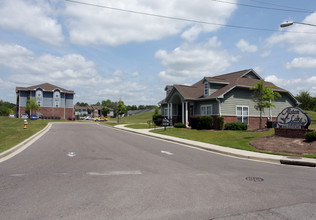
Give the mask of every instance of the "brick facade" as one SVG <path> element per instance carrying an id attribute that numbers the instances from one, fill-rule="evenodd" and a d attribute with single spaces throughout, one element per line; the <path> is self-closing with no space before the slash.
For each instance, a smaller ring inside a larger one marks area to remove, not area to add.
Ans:
<path id="1" fill-rule="evenodd" d="M 275 128 L 275 135 L 284 137 L 297 138 L 304 138 L 305 133 L 310 132 L 313 130 L 305 129 L 297 129 L 281 128 Z"/>
<path id="2" fill-rule="evenodd" d="M 36 112 L 32 112 L 32 114 L 34 113 L 35 115 L 38 111 L 44 117 L 58 117 L 61 119 L 67 119 L 74 116 L 74 109 L 72 108 L 53 107 L 52 107 L 40 107 L 40 109 L 35 111 Z M 25 109 L 25 107 L 19 107 L 20 109 L 20 113 L 19 118 L 21 114 L 26 112 Z"/>

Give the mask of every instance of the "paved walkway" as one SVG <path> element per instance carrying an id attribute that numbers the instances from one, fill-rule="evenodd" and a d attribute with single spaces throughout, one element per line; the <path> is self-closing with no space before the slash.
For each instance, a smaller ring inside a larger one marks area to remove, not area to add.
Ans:
<path id="1" fill-rule="evenodd" d="M 190 146 L 222 154 L 236 157 L 246 159 L 256 160 L 259 161 L 275 163 L 280 164 L 296 165 L 305 166 L 316 167 L 316 159 L 305 158 L 297 157 L 283 156 L 254 152 L 242 150 L 211 144 L 196 141 L 175 137 L 164 135 L 153 133 L 149 131 L 153 129 L 136 129 L 128 128 L 123 124 L 121 125 L 116 125 L 115 128 L 127 131 L 144 135 L 165 140 L 187 145 Z"/>

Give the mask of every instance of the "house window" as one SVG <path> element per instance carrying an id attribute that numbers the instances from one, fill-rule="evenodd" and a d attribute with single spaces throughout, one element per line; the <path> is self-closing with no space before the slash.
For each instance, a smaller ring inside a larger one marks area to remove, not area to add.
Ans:
<path id="1" fill-rule="evenodd" d="M 209 94 L 209 90 L 208 83 L 204 83 L 204 96 L 208 96 Z"/>
<path id="2" fill-rule="evenodd" d="M 168 108 L 164 108 L 164 116 L 168 116 Z"/>
<path id="3" fill-rule="evenodd" d="M 249 107 L 247 106 L 237 106 L 236 109 L 237 122 L 242 122 L 248 124 L 249 112 Z"/>
<path id="4" fill-rule="evenodd" d="M 201 116 L 208 115 L 208 116 L 212 115 L 212 105 L 201 105 Z"/>

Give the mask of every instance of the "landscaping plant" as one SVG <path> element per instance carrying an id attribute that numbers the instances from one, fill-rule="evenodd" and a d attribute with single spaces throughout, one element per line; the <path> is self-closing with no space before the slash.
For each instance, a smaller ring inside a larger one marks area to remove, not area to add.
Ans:
<path id="1" fill-rule="evenodd" d="M 316 141 L 316 130 L 314 130 L 314 131 L 306 133 L 304 136 L 306 140 L 306 141 L 311 142 Z"/>
<path id="2" fill-rule="evenodd" d="M 178 122 L 180 123 L 175 123 L 174 126 L 176 128 L 186 128 L 186 125 L 182 123 Z"/>
<path id="3" fill-rule="evenodd" d="M 244 123 L 240 122 L 232 122 L 230 123 L 226 123 L 225 126 L 225 130 L 246 130 L 248 129 L 248 125 Z"/>

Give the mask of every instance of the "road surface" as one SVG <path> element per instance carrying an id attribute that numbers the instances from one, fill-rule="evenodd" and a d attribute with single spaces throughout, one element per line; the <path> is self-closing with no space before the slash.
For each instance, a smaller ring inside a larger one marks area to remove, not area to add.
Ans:
<path id="1" fill-rule="evenodd" d="M 111 128 L 96 124 L 70 123 L 56 123 L 46 134 L 24 151 L 8 160 L 0 163 L 0 219 L 189 219 L 316 219 L 316 177 L 315 168 L 272 164 L 239 159 L 216 154 Z"/>

